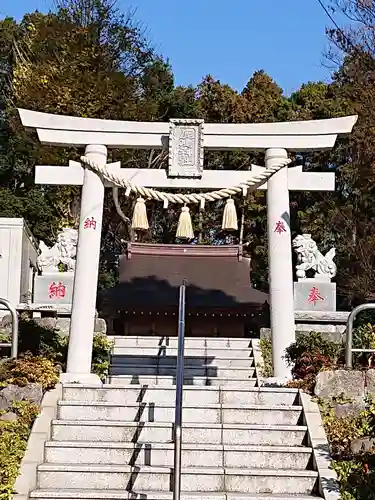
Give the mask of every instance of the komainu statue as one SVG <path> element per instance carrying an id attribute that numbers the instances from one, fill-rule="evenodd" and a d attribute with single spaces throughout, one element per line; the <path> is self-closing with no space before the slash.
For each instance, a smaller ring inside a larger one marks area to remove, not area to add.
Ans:
<path id="1" fill-rule="evenodd" d="M 66 271 L 74 271 L 76 263 L 76 256 L 78 237 L 78 232 L 76 229 L 68 228 L 64 228 L 62 232 L 58 234 L 57 241 L 51 248 L 48 248 L 42 240 L 39 245 L 40 253 L 38 259 L 38 263 L 41 269 L 50 272 L 58 272 L 61 263 L 65 267 Z"/>
<path id="2" fill-rule="evenodd" d="M 306 273 L 309 269 L 315 271 L 315 278 L 325 278 L 330 280 L 336 276 L 337 268 L 333 260 L 335 256 L 335 247 L 332 248 L 324 255 L 319 251 L 316 242 L 312 239 L 310 234 L 303 234 L 297 236 L 292 243 L 293 248 L 297 255 L 296 274 L 297 278 L 306 278 Z"/>

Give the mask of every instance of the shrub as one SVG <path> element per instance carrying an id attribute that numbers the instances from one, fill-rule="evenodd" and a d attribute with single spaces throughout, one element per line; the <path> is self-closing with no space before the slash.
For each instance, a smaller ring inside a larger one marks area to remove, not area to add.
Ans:
<path id="1" fill-rule="evenodd" d="M 272 340 L 269 338 L 263 337 L 265 338 L 260 339 L 259 344 L 260 350 L 262 355 L 263 363 L 261 367 L 261 373 L 263 377 L 272 377 L 273 375 L 272 349 Z"/>
<path id="2" fill-rule="evenodd" d="M 289 365 L 292 365 L 292 374 L 295 379 L 306 381 L 299 383 L 289 383 L 288 387 L 297 387 L 302 388 L 308 392 L 312 392 L 314 387 L 314 381 L 318 372 L 325 369 L 332 369 L 344 364 L 345 356 L 345 344 L 333 342 L 323 338 L 321 333 L 313 332 L 299 335 L 295 343 L 291 344 L 286 350 L 285 358 Z M 368 324 L 364 324 L 354 329 L 353 334 L 353 348 L 375 349 L 375 326 Z M 372 367 L 375 359 L 374 354 L 364 353 L 355 357 L 357 367 Z"/>
<path id="3" fill-rule="evenodd" d="M 316 380 L 316 379 L 315 375 L 311 374 L 302 379 L 295 379 L 288 382 L 285 385 L 290 388 L 295 388 L 300 389 L 307 393 L 312 394 L 313 394 L 315 386 Z"/>
<path id="4" fill-rule="evenodd" d="M 312 353 L 308 352 L 304 352 L 300 357 L 296 359 L 292 372 L 293 376 L 297 379 L 301 379 L 314 378 L 317 374 L 320 371 L 324 368 L 330 368 L 333 364 L 332 359 L 328 356 L 324 355 L 318 351 Z"/>
<path id="5" fill-rule="evenodd" d="M 332 403 L 321 401 L 319 403 L 328 440 L 330 444 L 332 454 L 334 458 L 333 467 L 337 473 L 340 485 L 341 497 L 344 500 L 362 500 L 375 499 L 375 454 L 366 452 L 355 455 L 351 452 L 351 443 L 356 439 L 363 437 L 368 437 L 373 438 L 375 435 L 375 403 L 370 397 L 366 402 L 366 408 L 357 415 L 341 417 L 337 417 Z"/>
<path id="6" fill-rule="evenodd" d="M 32 319 L 25 316 L 20 319 L 19 328 L 19 351 L 22 355 L 46 358 L 60 367 L 62 371 L 65 370 L 68 350 L 68 337 L 60 334 L 58 330 L 54 328 L 50 328 L 40 325 Z M 103 380 L 108 373 L 112 344 L 105 334 L 94 334 L 92 364 L 92 372 L 96 374 Z M 9 341 L 10 337 L 9 334 L 4 334 L 5 341 Z M 2 335 L 0 331 L 0 340 Z"/>
<path id="7" fill-rule="evenodd" d="M 4 387 L 9 384 L 12 384 L 20 386 L 25 386 L 29 383 L 37 383 L 41 384 L 44 391 L 45 391 L 54 387 L 58 381 L 58 371 L 52 361 L 46 358 L 39 356 L 31 356 L 31 355 L 15 360 L 7 360 L 0 365 L 0 385 Z"/>
<path id="8" fill-rule="evenodd" d="M 0 343 L 9 343 L 11 339 L 11 337 L 9 333 L 3 328 L 0 328 Z"/>
<path id="9" fill-rule="evenodd" d="M 343 500 L 375 500 L 375 456 L 372 454 L 366 454 L 355 458 L 333 461 L 332 466 L 337 474 L 340 486 L 341 498 Z"/>
<path id="10" fill-rule="evenodd" d="M 19 351 L 22 353 L 31 353 L 36 356 L 43 356 L 55 360 L 58 364 L 63 364 L 65 361 L 67 353 L 67 341 L 66 336 L 61 335 L 57 329 L 43 326 L 34 321 L 33 319 L 23 316 L 20 321 L 19 328 Z"/>
<path id="11" fill-rule="evenodd" d="M 14 484 L 18 475 L 20 464 L 26 450 L 28 439 L 33 422 L 38 414 L 38 407 L 34 404 L 24 401 L 13 404 L 9 410 L 17 414 L 18 418 L 14 421 L 0 421 L 0 500 L 10 500 L 13 495 Z"/>
<path id="12" fill-rule="evenodd" d="M 307 353 L 311 355 L 317 355 L 329 358 L 332 365 L 340 364 L 344 359 L 344 344 L 330 341 L 324 338 L 320 332 L 310 332 L 308 333 L 299 335 L 295 343 L 291 344 L 286 350 L 285 358 L 289 365 L 295 364 L 297 360 Z"/>
<path id="13" fill-rule="evenodd" d="M 91 371 L 97 375 L 102 379 L 103 381 L 108 374 L 110 362 L 110 356 L 113 344 L 113 342 L 109 341 L 107 336 L 104 334 L 95 334 L 94 337 L 93 347 L 92 366 Z"/>
<path id="14" fill-rule="evenodd" d="M 288 383 L 288 387 L 298 387 L 310 393 L 314 390 L 316 376 L 320 370 L 336 367 L 344 361 L 344 345 L 341 343 L 336 343 L 323 338 L 321 333 L 315 332 L 311 332 L 306 334 L 300 334 L 297 338 L 296 342 L 290 345 L 286 350 L 285 358 L 289 365 L 292 365 L 292 373 L 295 380 Z"/>
<path id="15" fill-rule="evenodd" d="M 351 415 L 340 417 L 336 416 L 335 411 L 334 404 L 327 401 L 320 400 L 319 404 L 325 429 L 330 446 L 332 455 L 338 458 L 351 455 L 350 446 L 352 441 L 366 435 L 370 424 L 370 414 L 366 409 L 357 415 Z"/>
<path id="16" fill-rule="evenodd" d="M 358 327 L 353 330 L 353 348 L 366 349 L 375 349 L 375 326 L 369 323 Z M 354 358 L 357 364 L 361 366 L 370 367 L 370 368 L 374 367 L 374 362 L 375 358 L 374 353 L 354 353 Z"/>

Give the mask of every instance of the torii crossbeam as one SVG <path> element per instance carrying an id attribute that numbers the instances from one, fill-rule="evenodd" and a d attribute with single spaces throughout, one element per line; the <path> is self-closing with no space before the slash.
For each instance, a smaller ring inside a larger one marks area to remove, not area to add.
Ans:
<path id="1" fill-rule="evenodd" d="M 142 186 L 158 189 L 180 189 L 193 188 L 202 190 L 213 189 L 220 189 L 228 187 L 228 176 L 232 185 L 241 184 L 262 171 L 265 167 L 251 165 L 248 171 L 218 170 L 205 170 L 199 180 L 190 178 L 170 178 L 165 170 L 153 169 L 121 168 L 121 162 L 107 164 L 108 169 L 123 179 Z M 36 165 L 35 180 L 36 184 L 61 185 L 71 185 L 82 186 L 84 182 L 84 168 L 80 162 L 69 161 L 69 166 L 58 166 Z M 335 174 L 331 172 L 303 172 L 302 166 L 288 167 L 288 185 L 289 191 L 333 191 L 335 187 Z M 104 180 L 105 187 L 112 187 L 114 183 Z M 266 191 L 267 182 L 258 188 Z"/>
<path id="2" fill-rule="evenodd" d="M 64 146 L 86 147 L 86 157 L 134 184 L 155 188 L 194 188 L 198 190 L 219 189 L 239 184 L 258 174 L 264 167 L 252 165 L 250 171 L 211 171 L 203 169 L 203 149 L 218 150 L 265 150 L 265 168 L 277 166 L 287 158 L 287 150 L 295 152 L 332 149 L 338 136 L 350 133 L 356 121 L 356 116 L 314 121 L 261 124 L 204 124 L 202 120 L 173 120 L 169 123 L 117 121 L 61 116 L 20 109 L 19 113 L 24 127 L 36 128 L 41 143 Z M 98 382 L 97 378 L 90 373 L 103 208 L 104 198 L 104 187 L 111 185 L 91 170 L 76 162 L 69 162 L 69 167 L 53 166 L 36 166 L 36 182 L 41 184 L 72 185 L 82 186 L 82 196 L 76 269 L 74 287 L 67 371 L 61 378 L 66 381 Z M 289 376 L 289 370 L 283 359 L 285 349 L 295 340 L 291 238 L 289 220 L 289 190 L 314 191 L 333 191 L 335 187 L 335 173 L 302 172 L 302 167 L 291 167 L 282 169 L 272 176 L 260 189 L 267 189 L 267 199 L 270 301 L 274 375 L 278 378 Z M 146 169 L 122 169 L 119 163 L 107 164 L 107 148 L 169 149 L 169 171 Z M 96 224 L 87 224 L 93 220 Z"/>

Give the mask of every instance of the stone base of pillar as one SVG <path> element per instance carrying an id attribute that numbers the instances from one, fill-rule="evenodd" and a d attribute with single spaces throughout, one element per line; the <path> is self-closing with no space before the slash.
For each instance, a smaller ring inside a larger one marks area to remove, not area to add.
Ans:
<path id="1" fill-rule="evenodd" d="M 64 384 L 65 383 L 75 383 L 87 385 L 101 386 L 103 385 L 98 375 L 92 373 L 86 374 L 88 373 L 61 373 L 60 376 L 60 382 Z"/>
<path id="2" fill-rule="evenodd" d="M 261 377 L 258 379 L 259 387 L 283 387 L 289 382 L 293 380 L 293 378 L 291 374 L 287 375 L 289 376 L 281 377 L 271 377 L 265 378 Z"/>

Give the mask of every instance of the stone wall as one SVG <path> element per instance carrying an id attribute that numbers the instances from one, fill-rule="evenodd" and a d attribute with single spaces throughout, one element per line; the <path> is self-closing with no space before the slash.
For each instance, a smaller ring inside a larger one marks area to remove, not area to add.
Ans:
<path id="1" fill-rule="evenodd" d="M 41 326 L 44 327 L 58 330 L 61 335 L 65 336 L 69 336 L 70 322 L 70 316 L 57 316 L 59 317 L 54 317 L 34 318 L 34 321 Z M 95 318 L 94 333 L 106 333 L 107 329 L 105 320 L 100 318 Z"/>
<path id="2" fill-rule="evenodd" d="M 317 332 L 322 334 L 323 338 L 335 342 L 339 342 L 345 340 L 346 323 L 348 319 L 349 313 L 348 311 L 309 311 L 295 310 L 294 317 L 295 315 L 296 335 L 309 333 L 310 332 Z M 271 331 L 268 327 L 261 330 L 261 338 L 271 338 Z"/>
<path id="3" fill-rule="evenodd" d="M 341 397 L 357 401 L 365 400 L 366 396 L 371 394 L 375 395 L 375 369 L 370 369 L 365 371 L 355 370 L 332 370 L 322 371 L 317 375 L 316 384 L 314 392 L 316 396 L 325 399 L 333 399 Z"/>
<path id="4" fill-rule="evenodd" d="M 323 338 L 330 341 L 339 343 L 345 340 L 345 333 L 338 331 L 327 331 L 327 328 L 326 329 L 318 327 L 317 324 L 313 329 L 312 325 L 297 325 L 296 328 L 304 326 L 303 327 L 307 329 L 296 330 L 296 338 L 303 336 L 312 331 L 321 333 L 322 337 Z M 260 331 L 260 338 L 266 338 L 271 339 L 271 328 L 262 328 Z M 326 327 L 330 325 L 322 325 Z"/>
<path id="5" fill-rule="evenodd" d="M 352 418 L 358 418 L 362 412 L 368 408 L 368 396 L 375 396 L 375 369 L 361 370 L 330 370 L 318 372 L 314 392 L 317 397 L 329 403 L 337 418 L 344 418 L 348 417 L 350 422 Z M 351 440 L 350 445 L 350 449 L 352 453 L 356 454 L 373 450 L 375 446 L 375 440 L 369 431 L 369 435 Z"/>
<path id="6" fill-rule="evenodd" d="M 63 316 L 59 316 L 55 315 L 53 316 L 47 316 L 39 318 L 34 316 L 33 321 L 42 327 L 50 329 L 56 329 L 60 335 L 65 336 L 69 336 L 70 322 L 71 320 L 69 315 Z M 11 333 L 11 329 L 12 321 L 10 315 L 5 315 L 0 321 L 0 330 L 4 333 Z M 105 320 L 101 318 L 95 318 L 94 333 L 107 333 L 107 326 Z"/>
<path id="7" fill-rule="evenodd" d="M 43 389 L 41 384 L 37 383 L 31 383 L 23 387 L 21 387 L 11 384 L 7 385 L 6 387 L 0 390 L 0 410 L 4 410 L 7 412 L 0 416 L 0 420 L 17 420 L 17 415 L 9 411 L 13 403 L 25 400 L 29 402 L 34 403 L 40 406 L 43 396 Z"/>

